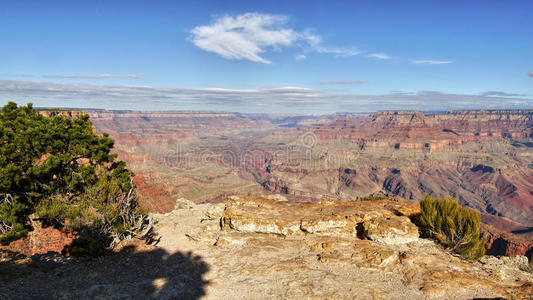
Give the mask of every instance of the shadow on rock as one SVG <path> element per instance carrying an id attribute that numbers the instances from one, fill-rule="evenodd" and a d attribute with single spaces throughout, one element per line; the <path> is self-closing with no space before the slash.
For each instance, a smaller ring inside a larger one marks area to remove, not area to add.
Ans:
<path id="1" fill-rule="evenodd" d="M 126 246 L 119 252 L 96 258 L 78 259 L 65 259 L 57 262 L 59 258 L 54 254 L 45 255 L 31 259 L 22 259 L 0 262 L 0 275 L 5 279 L 0 282 L 0 299 L 50 299 L 55 298 L 84 299 L 198 299 L 205 294 L 205 286 L 209 283 L 202 278 L 209 269 L 208 264 L 204 262 L 202 258 L 191 253 L 170 253 L 160 248 L 154 248 L 146 250 L 139 250 L 134 246 Z M 50 257 L 55 257 L 49 264 Z"/>

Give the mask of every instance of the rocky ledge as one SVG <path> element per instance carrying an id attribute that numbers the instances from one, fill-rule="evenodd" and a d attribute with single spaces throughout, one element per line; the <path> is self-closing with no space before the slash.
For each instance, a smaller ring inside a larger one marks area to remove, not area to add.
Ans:
<path id="1" fill-rule="evenodd" d="M 461 298 L 525 297 L 533 293 L 533 275 L 520 269 L 527 269 L 527 259 L 522 256 L 501 259 L 488 255 L 479 262 L 469 262 L 458 258 L 430 240 L 419 238 L 417 228 L 408 218 L 419 211 L 418 205 L 385 200 L 349 202 L 339 201 L 326 201 L 310 203 L 295 203 L 284 201 L 283 197 L 268 198 L 233 197 L 222 204 L 193 205 L 184 200 L 178 201 L 178 205 L 184 208 L 160 216 L 162 227 L 174 224 L 174 230 L 163 229 L 161 242 L 163 247 L 169 242 L 164 237 L 181 229 L 197 249 L 205 245 L 204 255 L 212 257 L 214 271 L 208 275 L 208 280 L 213 283 L 207 289 L 208 298 L 232 297 L 232 290 L 238 290 L 255 298 L 408 298 Z M 189 228 L 178 223 L 180 219 L 189 218 L 195 214 L 199 215 L 196 225 L 190 224 Z"/>
<path id="2" fill-rule="evenodd" d="M 417 229 L 408 217 L 418 211 L 417 205 L 386 200 L 353 202 L 327 201 L 311 203 L 289 203 L 281 196 L 264 197 L 232 197 L 222 204 L 196 204 L 179 198 L 175 209 L 169 213 L 156 215 L 160 240 L 157 246 L 143 246 L 132 252 L 130 246 L 115 254 L 80 262 L 66 262 L 55 265 L 53 270 L 36 270 L 39 265 L 24 269 L 24 276 L 14 277 L 13 269 L 21 269 L 14 265 L 0 265 L 0 276 L 6 269 L 7 280 L 0 280 L 0 298 L 131 299 L 195 299 L 203 295 L 207 299 L 418 299 L 527 298 L 533 294 L 533 274 L 523 271 L 527 269 L 527 259 L 522 256 L 499 258 L 487 255 L 479 262 L 469 262 L 456 257 L 429 240 L 419 238 Z"/>

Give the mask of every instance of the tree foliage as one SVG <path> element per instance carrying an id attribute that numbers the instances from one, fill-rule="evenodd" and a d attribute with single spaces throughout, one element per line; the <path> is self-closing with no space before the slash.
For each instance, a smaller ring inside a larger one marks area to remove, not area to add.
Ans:
<path id="1" fill-rule="evenodd" d="M 62 116 L 44 117 L 32 108 L 31 103 L 20 107 L 11 102 L 2 108 L 0 115 L 0 243 L 5 244 L 24 236 L 29 231 L 29 215 L 34 214 L 46 223 L 70 227 L 77 231 L 90 231 L 93 236 L 119 237 L 130 231 L 140 216 L 137 209 L 137 201 L 132 180 L 132 172 L 128 171 L 124 162 L 116 160 L 116 155 L 110 154 L 114 141 L 105 133 L 101 136 L 94 133 L 92 124 L 86 114 L 76 118 Z"/>
<path id="2" fill-rule="evenodd" d="M 429 195 L 420 202 L 421 213 L 417 222 L 421 229 L 421 233 L 423 237 L 431 238 L 437 241 L 441 244 L 468 259 L 478 259 L 485 254 L 484 241 L 480 239 L 480 216 L 478 212 L 466 208 L 460 205 L 456 199 L 449 199 L 445 198 L 439 199 L 434 199 Z"/>

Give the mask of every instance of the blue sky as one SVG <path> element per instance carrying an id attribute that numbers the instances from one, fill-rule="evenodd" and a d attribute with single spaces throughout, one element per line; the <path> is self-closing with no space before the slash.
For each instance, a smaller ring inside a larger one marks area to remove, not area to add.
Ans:
<path id="1" fill-rule="evenodd" d="M 533 108 L 533 1 L 288 1 L 4 1 L 0 3 L 0 105 L 12 100 L 22 104 L 30 101 L 39 106 L 156 110 L 219 110 L 249 112 L 325 113 L 340 111 L 371 111 L 383 109 L 407 109 L 436 110 L 470 108 Z"/>

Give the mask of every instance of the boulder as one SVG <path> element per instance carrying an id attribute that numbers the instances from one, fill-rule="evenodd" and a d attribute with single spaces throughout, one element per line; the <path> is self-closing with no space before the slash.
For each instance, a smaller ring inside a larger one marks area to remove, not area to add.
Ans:
<path id="1" fill-rule="evenodd" d="M 370 219 L 363 222 L 364 233 L 370 240 L 390 244 L 397 244 L 413 242 L 419 239 L 418 227 L 411 222 L 406 216 L 393 216 L 391 217 Z"/>

